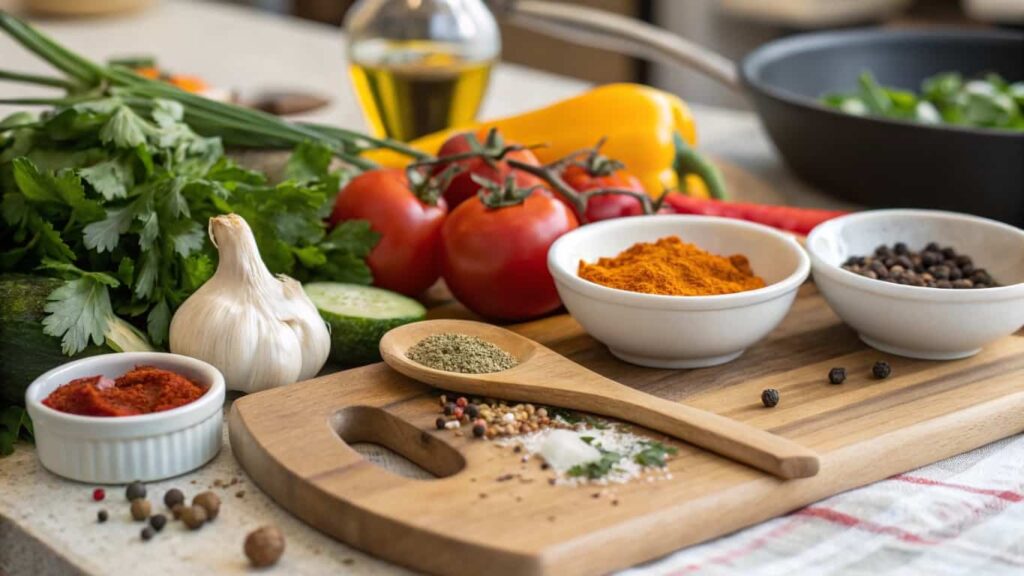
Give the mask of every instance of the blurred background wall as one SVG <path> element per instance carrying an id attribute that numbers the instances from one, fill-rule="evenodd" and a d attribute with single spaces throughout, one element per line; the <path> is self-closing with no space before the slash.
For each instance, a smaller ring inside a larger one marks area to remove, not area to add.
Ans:
<path id="1" fill-rule="evenodd" d="M 610 11 L 647 21 L 682 35 L 733 59 L 737 59 L 767 40 L 805 30 L 876 24 L 895 27 L 928 26 L 1005 26 L 1024 28 L 1024 0 L 560 0 L 564 3 L 579 4 Z M 622 81 L 644 82 L 673 91 L 688 100 L 734 107 L 747 106 L 741 98 L 702 76 L 673 67 L 652 64 L 613 52 L 584 48 L 514 27 L 503 26 L 503 60 L 599 83 Z M 232 2 L 338 26 L 355 0 L 201 0 Z"/>

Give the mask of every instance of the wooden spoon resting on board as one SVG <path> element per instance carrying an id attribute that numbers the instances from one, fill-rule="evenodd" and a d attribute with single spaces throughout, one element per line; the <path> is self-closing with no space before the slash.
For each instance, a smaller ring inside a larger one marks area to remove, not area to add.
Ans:
<path id="1" fill-rule="evenodd" d="M 538 403 L 588 412 L 631 422 L 669 435 L 723 456 L 786 479 L 809 477 L 818 473 L 819 460 L 814 452 L 785 438 L 719 415 L 647 394 L 610 380 L 581 366 L 529 339 L 497 326 L 472 321 L 452 320 L 429 320 L 405 325 L 391 330 L 380 341 L 380 351 L 384 362 L 399 373 L 434 387 L 472 395 Z M 406 357 L 408 349 L 426 337 L 441 333 L 458 333 L 479 337 L 503 349 L 519 360 L 519 365 L 501 372 L 482 374 L 464 374 L 437 370 L 420 364 Z"/>

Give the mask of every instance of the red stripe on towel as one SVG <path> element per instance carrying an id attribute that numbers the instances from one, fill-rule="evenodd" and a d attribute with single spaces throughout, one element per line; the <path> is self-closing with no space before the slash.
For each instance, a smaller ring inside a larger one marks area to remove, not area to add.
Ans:
<path id="1" fill-rule="evenodd" d="M 894 526 L 888 526 L 865 520 L 856 517 L 830 508 L 810 506 L 794 513 L 795 515 L 822 519 L 833 523 L 874 533 L 887 535 L 895 537 L 904 542 L 919 544 L 935 544 L 936 541 L 927 539 L 910 532 Z"/>
<path id="2" fill-rule="evenodd" d="M 958 484 L 947 483 L 926 478 L 900 474 L 890 479 L 914 484 L 928 486 L 936 486 L 958 490 L 975 494 L 993 496 L 1013 503 L 1024 501 L 1024 495 L 1012 491 L 981 488 Z"/>

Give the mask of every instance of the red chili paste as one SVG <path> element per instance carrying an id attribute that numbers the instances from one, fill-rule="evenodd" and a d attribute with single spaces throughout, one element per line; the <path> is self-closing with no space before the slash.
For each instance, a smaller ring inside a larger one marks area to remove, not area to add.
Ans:
<path id="1" fill-rule="evenodd" d="M 205 393 L 205 389 L 177 373 L 148 366 L 139 366 L 115 380 L 100 376 L 87 377 L 74 380 L 56 389 L 43 400 L 43 404 L 59 411 L 79 415 L 113 417 L 153 413 L 172 409 L 193 402 Z"/>

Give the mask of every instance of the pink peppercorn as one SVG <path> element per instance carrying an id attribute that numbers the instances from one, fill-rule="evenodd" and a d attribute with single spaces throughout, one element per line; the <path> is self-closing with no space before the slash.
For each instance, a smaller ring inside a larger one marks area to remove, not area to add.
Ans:
<path id="1" fill-rule="evenodd" d="M 464 397 L 459 397 L 456 401 L 456 405 L 461 408 L 465 408 L 468 404 L 468 400 Z"/>
<path id="2" fill-rule="evenodd" d="M 462 418 L 464 411 L 465 410 L 461 407 L 456 407 L 453 412 L 453 416 L 457 419 L 458 419 Z"/>
<path id="3" fill-rule="evenodd" d="M 94 501 L 101 501 L 105 499 L 105 490 L 101 488 L 96 488 L 92 493 L 92 497 Z"/>

